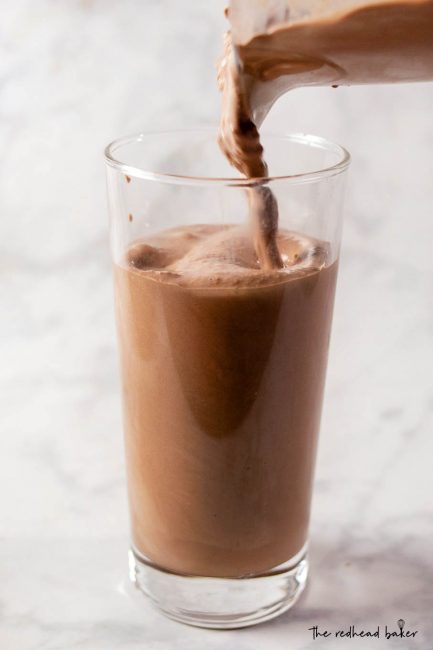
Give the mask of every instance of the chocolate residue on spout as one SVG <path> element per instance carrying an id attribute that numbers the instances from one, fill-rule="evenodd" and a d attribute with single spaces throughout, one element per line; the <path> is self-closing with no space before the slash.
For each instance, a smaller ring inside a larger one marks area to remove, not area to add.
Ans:
<path id="1" fill-rule="evenodd" d="M 266 178 L 269 172 L 263 157 L 263 149 L 257 127 L 253 120 L 249 103 L 248 80 L 243 74 L 232 43 L 230 33 L 226 33 L 224 39 L 224 53 L 218 65 L 218 82 L 222 95 L 222 103 L 221 122 L 218 140 L 220 146 L 230 163 L 248 178 Z M 283 264 L 276 241 L 278 229 L 278 203 L 269 187 L 258 185 L 247 189 L 252 223 L 254 244 L 260 267 L 265 270 L 282 268 Z"/>

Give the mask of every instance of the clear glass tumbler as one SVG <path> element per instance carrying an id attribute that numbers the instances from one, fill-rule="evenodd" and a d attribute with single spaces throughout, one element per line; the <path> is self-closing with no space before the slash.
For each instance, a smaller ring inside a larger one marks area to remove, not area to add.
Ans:
<path id="1" fill-rule="evenodd" d="M 310 507 L 339 252 L 343 190 L 350 156 L 344 149 L 321 138 L 305 135 L 263 135 L 263 140 L 270 178 L 251 181 L 235 176 L 216 145 L 216 130 L 147 133 L 115 141 L 106 150 L 117 327 L 123 390 L 124 431 L 131 528 L 130 575 L 136 587 L 169 616 L 184 623 L 213 628 L 238 628 L 270 619 L 291 607 L 305 587 L 308 571 L 307 548 Z M 273 192 L 279 207 L 278 245 L 284 267 L 262 271 L 255 250 L 249 210 L 252 194 L 266 187 Z"/>

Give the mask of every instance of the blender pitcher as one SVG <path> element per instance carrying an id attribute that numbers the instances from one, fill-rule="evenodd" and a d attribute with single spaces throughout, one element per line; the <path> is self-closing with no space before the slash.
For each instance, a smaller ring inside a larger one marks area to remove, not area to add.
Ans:
<path id="1" fill-rule="evenodd" d="M 358 84 L 433 81 L 433 0 L 382 0 L 378 2 L 362 2 L 358 0 L 231 0 L 228 14 L 233 42 L 241 69 L 248 83 L 251 107 L 257 125 L 261 122 L 276 99 L 289 89 L 302 86 L 333 86 Z"/>

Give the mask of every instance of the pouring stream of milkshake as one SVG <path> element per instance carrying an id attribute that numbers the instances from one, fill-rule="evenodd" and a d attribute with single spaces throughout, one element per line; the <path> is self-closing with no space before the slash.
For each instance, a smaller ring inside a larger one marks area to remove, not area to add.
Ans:
<path id="1" fill-rule="evenodd" d="M 249 99 L 248 80 L 243 76 L 229 32 L 225 36 L 225 50 L 218 69 L 218 82 L 223 95 L 223 107 L 219 143 L 229 162 L 248 178 L 264 178 L 269 174 L 263 156 L 263 151 L 257 127 L 253 120 Z M 254 245 L 260 266 L 263 270 L 280 269 L 283 265 L 276 241 L 278 226 L 278 204 L 272 192 L 268 187 L 262 185 L 247 189 L 248 194 Z"/>

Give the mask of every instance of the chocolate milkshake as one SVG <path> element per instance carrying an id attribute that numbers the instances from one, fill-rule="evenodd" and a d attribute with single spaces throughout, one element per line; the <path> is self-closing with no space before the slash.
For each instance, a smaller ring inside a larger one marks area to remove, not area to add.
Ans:
<path id="1" fill-rule="evenodd" d="M 207 169 L 185 177 L 151 171 L 161 166 L 133 168 L 147 158 L 146 135 L 112 144 L 107 156 L 115 254 L 114 270 L 117 320 L 122 372 L 127 470 L 132 533 L 132 580 L 169 616 L 198 626 L 231 628 L 270 619 L 293 605 L 305 586 L 308 565 L 305 557 L 315 457 L 321 410 L 338 261 L 343 174 L 350 162 L 346 151 L 315 137 L 292 138 L 291 147 L 314 151 L 314 166 L 284 179 L 270 179 L 258 129 L 274 101 L 285 91 L 298 86 L 424 80 L 433 79 L 433 0 L 387 1 L 333 9 L 330 3 L 317 3 L 317 14 L 306 18 L 302 0 L 293 0 L 282 15 L 270 16 L 263 29 L 245 20 L 253 6 L 268 7 L 267 1 L 232 0 L 228 14 L 231 24 L 217 75 L 223 98 L 219 139 L 221 150 L 247 181 L 202 178 Z M 202 142 L 176 142 L 168 151 L 187 152 L 198 160 Z M 197 202 L 215 215 L 197 223 Z M 280 223 L 298 224 L 307 234 L 283 228 Z M 191 576 L 250 580 L 191 580 Z M 129 164 L 117 152 L 132 151 Z M 270 4 L 281 9 L 287 4 L 281 0 Z M 178 226 L 164 229 L 159 221 Z"/>
<path id="2" fill-rule="evenodd" d="M 133 244 L 115 269 L 116 304 L 122 367 L 126 448 L 133 545 L 137 553 L 163 568 L 182 574 L 235 577 L 264 572 L 292 558 L 302 550 L 307 538 L 313 471 L 327 357 L 337 266 L 326 243 L 281 230 L 275 239 L 283 265 L 281 269 L 262 270 L 248 231 L 240 226 L 195 225 L 172 229 Z"/>

